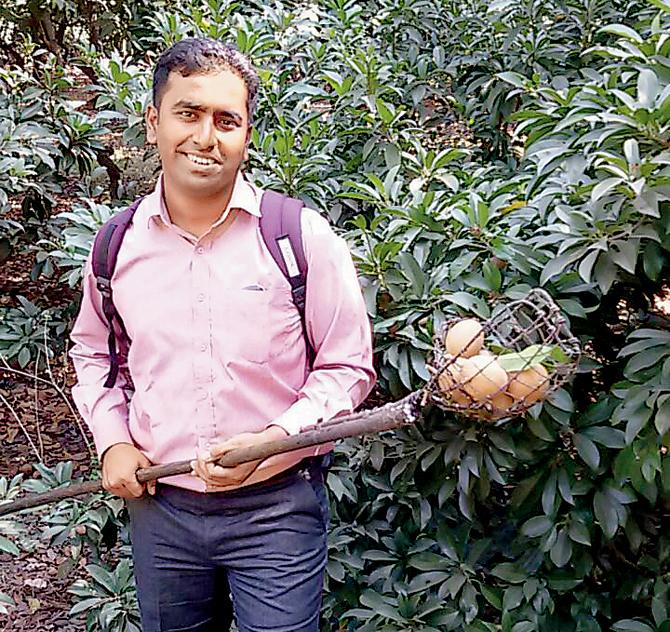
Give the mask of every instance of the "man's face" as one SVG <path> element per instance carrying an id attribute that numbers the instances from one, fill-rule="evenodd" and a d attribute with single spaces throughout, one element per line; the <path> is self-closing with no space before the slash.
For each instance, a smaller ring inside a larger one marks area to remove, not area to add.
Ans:
<path id="1" fill-rule="evenodd" d="M 210 74 L 196 74 L 186 77 L 174 72 L 170 73 L 158 111 L 152 104 L 146 111 L 147 141 L 156 144 L 160 155 L 166 186 L 187 197 L 213 197 L 226 194 L 233 182 L 241 163 L 246 156 L 246 148 L 249 132 L 247 105 L 247 87 L 239 76 L 228 70 Z"/>

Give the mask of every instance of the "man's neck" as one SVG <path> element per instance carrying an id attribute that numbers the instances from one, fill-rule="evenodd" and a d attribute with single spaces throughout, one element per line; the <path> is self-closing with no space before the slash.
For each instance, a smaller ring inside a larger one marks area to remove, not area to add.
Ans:
<path id="1" fill-rule="evenodd" d="M 222 194 L 210 198 L 206 197 L 193 197 L 185 196 L 180 192 L 170 188 L 169 184 L 163 182 L 163 195 L 167 210 L 171 220 L 175 225 L 199 238 L 209 230 L 214 223 L 218 221 L 228 206 L 232 196 L 235 180 L 230 185 Z"/>

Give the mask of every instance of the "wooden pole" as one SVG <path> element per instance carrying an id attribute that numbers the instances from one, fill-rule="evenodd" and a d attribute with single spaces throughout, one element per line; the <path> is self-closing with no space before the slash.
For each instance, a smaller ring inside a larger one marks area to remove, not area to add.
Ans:
<path id="1" fill-rule="evenodd" d="M 396 402 L 390 403 L 380 407 L 340 417 L 320 425 L 313 429 L 275 441 L 257 445 L 252 447 L 233 450 L 221 456 L 216 463 L 223 467 L 232 467 L 243 463 L 326 443 L 349 437 L 389 430 L 417 421 L 421 392 L 415 392 Z M 0 505 L 0 516 L 58 501 L 65 499 L 102 491 L 102 483 L 99 479 L 62 487 L 37 494 L 33 494 L 5 504 Z M 191 472 L 190 460 L 182 461 L 142 468 L 137 471 L 137 480 L 142 483 L 167 477 Z"/>

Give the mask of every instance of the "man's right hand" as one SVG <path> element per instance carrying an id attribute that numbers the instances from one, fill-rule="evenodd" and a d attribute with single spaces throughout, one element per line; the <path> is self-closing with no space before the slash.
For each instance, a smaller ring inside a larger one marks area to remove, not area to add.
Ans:
<path id="1" fill-rule="evenodd" d="M 136 470 L 152 465 L 145 455 L 134 446 L 127 443 L 119 443 L 113 445 L 104 452 L 102 463 L 103 488 L 113 494 L 123 498 L 139 498 L 144 494 L 145 488 L 151 496 L 155 493 L 156 481 L 151 481 L 145 484 L 137 481 Z"/>

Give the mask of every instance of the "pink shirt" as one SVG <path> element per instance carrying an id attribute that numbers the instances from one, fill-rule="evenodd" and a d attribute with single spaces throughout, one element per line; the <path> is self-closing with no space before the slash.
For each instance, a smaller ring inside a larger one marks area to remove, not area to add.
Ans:
<path id="1" fill-rule="evenodd" d="M 92 431 L 99 455 L 118 441 L 133 443 L 155 464 L 195 458 L 198 453 L 240 432 L 262 430 L 271 424 L 281 425 L 289 434 L 354 409 L 367 396 L 374 383 L 370 328 L 356 273 L 346 244 L 315 211 L 306 208 L 302 215 L 303 240 L 308 267 L 306 313 L 307 331 L 317 355 L 309 373 L 300 318 L 292 300 L 290 286 L 263 243 L 259 228 L 261 192 L 238 174 L 229 207 L 205 235 L 198 239 L 172 223 L 163 201 L 161 179 L 153 193 L 143 200 L 123 241 L 112 282 L 114 302 L 132 341 L 115 388 L 103 388 L 109 368 L 107 341 L 108 331 L 89 261 L 84 274 L 82 306 L 71 336 L 74 344 L 70 353 L 79 379 L 72 392 L 79 411 Z M 263 480 L 309 456 L 330 450 L 331 444 L 267 458 L 245 485 Z M 166 483 L 205 492 L 205 484 L 193 475 L 170 477 Z M 241 209 L 232 220 L 223 224 L 232 208 Z M 126 373 L 132 375 L 134 391 L 130 390 Z"/>

